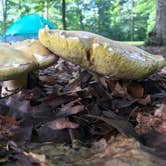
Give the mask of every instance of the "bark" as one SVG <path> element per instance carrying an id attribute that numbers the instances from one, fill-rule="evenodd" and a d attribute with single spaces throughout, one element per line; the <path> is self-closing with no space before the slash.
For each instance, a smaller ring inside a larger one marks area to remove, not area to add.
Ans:
<path id="1" fill-rule="evenodd" d="M 7 0 L 1 0 L 2 10 L 2 34 L 5 34 L 6 28 L 7 12 Z"/>
<path id="2" fill-rule="evenodd" d="M 101 6 L 100 3 L 95 4 L 97 5 L 98 11 L 98 29 L 101 30 L 104 25 L 105 27 L 105 21 L 107 20 L 103 19 L 104 11 Z"/>
<path id="3" fill-rule="evenodd" d="M 83 21 L 83 17 L 82 10 L 80 6 L 80 2 L 77 0 L 76 2 L 78 10 L 77 9 L 79 17 L 80 29 L 82 30 L 86 29 L 84 27 Z"/>
<path id="4" fill-rule="evenodd" d="M 154 31 L 150 33 L 149 34 L 148 44 L 159 45 L 166 45 L 166 0 L 157 0 L 156 9 L 157 10 L 156 15 L 156 23 Z"/>
<path id="5" fill-rule="evenodd" d="M 131 35 L 130 40 L 133 41 L 134 41 L 134 15 L 133 11 L 134 5 L 134 0 L 132 0 L 131 3 L 132 7 L 131 12 Z"/>
<path id="6" fill-rule="evenodd" d="M 83 16 L 81 10 L 80 12 L 80 18 L 79 16 L 80 20 L 79 18 L 80 22 L 81 30 L 83 30 L 83 32 L 85 28 L 84 27 L 83 20 Z"/>
<path id="7" fill-rule="evenodd" d="M 48 21 L 49 17 L 49 5 L 48 1 L 45 1 L 44 7 L 45 5 L 44 10 L 44 15 L 45 19 L 47 19 Z"/>
<path id="8" fill-rule="evenodd" d="M 62 18 L 63 30 L 66 30 L 67 29 L 66 20 L 66 0 L 62 0 Z"/>

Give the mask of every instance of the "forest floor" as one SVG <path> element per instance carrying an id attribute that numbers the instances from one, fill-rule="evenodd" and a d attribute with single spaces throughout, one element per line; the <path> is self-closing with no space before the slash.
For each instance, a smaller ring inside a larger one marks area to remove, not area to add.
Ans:
<path id="1" fill-rule="evenodd" d="M 166 68 L 146 79 L 134 81 L 113 80 L 95 75 L 85 71 L 81 71 L 79 67 L 60 59 L 56 65 L 40 71 L 31 76 L 29 82 L 29 89 L 24 90 L 9 97 L 0 99 L 0 165 L 5 166 L 61 166 L 92 166 L 106 165 L 111 166 L 157 166 L 166 166 Z M 156 47 L 144 47 L 146 50 L 155 54 L 160 54 L 166 56 L 166 52 L 164 48 Z"/>

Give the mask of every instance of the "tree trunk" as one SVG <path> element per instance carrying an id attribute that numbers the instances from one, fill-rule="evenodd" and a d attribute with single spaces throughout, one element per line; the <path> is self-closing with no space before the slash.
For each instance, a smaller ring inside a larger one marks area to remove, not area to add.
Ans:
<path id="1" fill-rule="evenodd" d="M 134 41 L 134 15 L 133 11 L 134 5 L 134 0 L 131 0 L 131 31 L 130 40 L 133 41 Z"/>
<path id="2" fill-rule="evenodd" d="M 104 11 L 100 4 L 101 3 L 96 3 L 98 10 L 98 28 L 100 32 L 103 27 L 104 25 L 105 27 L 105 21 L 107 20 L 103 19 Z"/>
<path id="3" fill-rule="evenodd" d="M 45 19 L 47 19 L 48 21 L 49 17 L 49 5 L 48 1 L 49 0 L 45 1 L 44 6 L 44 15 Z"/>
<path id="4" fill-rule="evenodd" d="M 4 35 L 6 30 L 6 26 L 7 12 L 7 0 L 1 0 L 2 10 L 2 34 Z"/>
<path id="5" fill-rule="evenodd" d="M 166 0 L 157 0 L 157 3 L 156 7 L 157 5 L 156 11 L 157 9 L 156 16 L 156 23 L 154 31 L 150 33 L 149 34 L 148 44 L 157 45 L 166 45 Z"/>
<path id="6" fill-rule="evenodd" d="M 62 0 L 62 19 L 63 29 L 66 30 L 67 29 L 66 20 L 66 1 L 64 0 Z"/>
<path id="7" fill-rule="evenodd" d="M 82 30 L 86 29 L 84 27 L 83 21 L 83 17 L 82 10 L 80 6 L 80 1 L 77 0 L 76 2 L 77 6 L 77 9 L 79 17 L 80 29 Z"/>
<path id="8" fill-rule="evenodd" d="M 80 12 L 80 17 L 79 18 L 81 30 L 83 30 L 84 32 L 85 27 L 84 29 L 83 19 L 83 15 L 81 11 Z"/>

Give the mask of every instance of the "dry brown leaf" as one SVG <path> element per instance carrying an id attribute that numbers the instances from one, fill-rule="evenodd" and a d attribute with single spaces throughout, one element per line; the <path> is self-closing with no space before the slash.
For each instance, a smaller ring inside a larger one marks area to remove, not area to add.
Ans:
<path id="1" fill-rule="evenodd" d="M 119 132 L 123 135 L 124 135 L 128 137 L 133 137 L 137 139 L 138 137 L 138 136 L 133 127 L 131 123 L 130 123 L 124 119 L 117 115 L 113 112 L 109 111 L 111 112 L 104 111 L 106 112 L 103 112 L 105 116 L 106 116 L 108 117 L 100 116 L 91 115 L 89 114 L 85 116 L 95 118 L 99 120 L 100 120 L 113 127 Z"/>
<path id="2" fill-rule="evenodd" d="M 143 115 L 140 113 L 139 112 L 136 118 L 136 119 L 138 123 L 138 124 L 135 129 L 136 129 L 136 132 L 141 135 L 149 132 L 152 128 L 150 121 L 150 117 L 148 116 Z"/>
<path id="3" fill-rule="evenodd" d="M 19 124 L 19 122 L 9 117 L 0 115 L 0 120 L 1 124 L 4 123 L 6 123 L 12 125 L 18 126 Z"/>
<path id="4" fill-rule="evenodd" d="M 142 99 L 137 100 L 138 103 L 143 105 L 147 105 L 151 103 L 151 97 L 152 96 L 148 95 L 144 98 L 140 98 Z"/>
<path id="5" fill-rule="evenodd" d="M 157 132 L 164 134 L 166 134 L 166 105 L 161 105 L 160 108 L 155 111 L 154 115 L 150 115 L 146 116 L 139 113 L 137 116 L 137 120 L 138 124 L 136 127 L 136 129 L 137 133 L 142 134 L 148 133 L 151 129 L 153 129 Z"/>
<path id="6" fill-rule="evenodd" d="M 15 134 L 15 130 L 19 128 L 19 123 L 15 120 L 9 117 L 4 116 L 0 115 L 0 139 L 2 138 L 6 138 L 4 139 L 11 137 Z"/>
<path id="7" fill-rule="evenodd" d="M 155 109 L 154 115 L 158 117 L 163 117 L 161 118 L 166 119 L 166 104 L 161 104 L 160 109 L 159 107 L 156 111 Z"/>
<path id="8" fill-rule="evenodd" d="M 154 114 L 154 117 L 159 119 L 160 123 L 155 126 L 154 127 L 157 132 L 166 134 L 166 104 L 162 104 L 159 109 L 156 110 Z"/>
<path id="9" fill-rule="evenodd" d="M 64 118 L 59 118 L 61 119 L 54 120 L 50 122 L 49 121 L 46 125 L 50 128 L 54 130 L 58 130 L 68 128 L 77 128 L 78 126 L 78 124 L 71 122 Z"/>
<path id="10" fill-rule="evenodd" d="M 76 103 L 80 101 L 80 98 L 79 98 L 75 100 L 70 102 L 64 106 L 61 110 L 62 111 L 66 111 L 70 108 Z"/>
<path id="11" fill-rule="evenodd" d="M 154 166 L 159 165 L 163 166 L 165 162 L 159 158 L 155 156 L 150 153 L 148 153 L 147 149 L 134 139 L 132 138 L 129 139 L 121 136 L 121 135 L 116 136 L 118 137 L 113 138 L 108 142 L 110 142 L 105 150 L 105 152 L 102 157 L 108 157 L 104 159 L 105 163 L 104 163 L 100 165 L 108 166 L 106 165 L 115 166 L 138 166 L 143 166 L 141 165 L 150 166 Z"/>
<path id="12" fill-rule="evenodd" d="M 64 107 L 61 109 L 60 110 L 56 115 L 57 117 L 62 116 L 64 117 L 67 116 L 79 113 L 79 112 L 83 111 L 85 106 L 83 105 L 78 105 L 70 107 L 67 109 L 67 107 Z"/>
<path id="13" fill-rule="evenodd" d="M 114 96 L 118 96 L 122 97 L 126 95 L 127 94 L 127 90 L 126 86 L 124 86 L 119 84 L 121 83 L 117 82 L 112 90 L 112 95 Z"/>
<path id="14" fill-rule="evenodd" d="M 79 105 L 81 104 L 75 105 L 75 104 L 80 101 L 80 98 L 79 98 L 75 100 L 70 102 L 62 107 L 57 114 L 57 116 L 66 116 L 76 114 L 79 112 L 83 111 L 85 106 L 83 105 Z"/>
<path id="15" fill-rule="evenodd" d="M 28 152 L 23 152 L 25 156 L 29 157 L 28 158 L 31 162 L 31 163 L 40 165 L 41 166 L 47 166 L 48 165 L 46 160 L 46 156 L 43 154 L 37 154 L 32 152 L 26 153 Z"/>
<path id="16" fill-rule="evenodd" d="M 108 84 L 107 85 L 107 81 L 105 77 L 99 77 L 99 79 L 102 85 L 106 88 L 107 88 Z"/>

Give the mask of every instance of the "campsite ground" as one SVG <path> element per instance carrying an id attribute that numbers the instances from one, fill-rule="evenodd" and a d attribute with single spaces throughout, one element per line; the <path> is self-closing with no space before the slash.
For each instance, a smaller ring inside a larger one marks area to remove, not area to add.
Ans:
<path id="1" fill-rule="evenodd" d="M 106 78 L 94 76 L 83 70 L 79 76 L 79 67 L 60 59 L 56 65 L 44 70 L 39 71 L 30 77 L 30 89 L 25 90 L 14 95 L 0 100 L 0 164 L 4 166 L 13 165 L 39 165 L 43 166 L 47 165 L 51 166 L 56 165 L 60 166 L 71 165 L 112 165 L 110 166 L 119 165 L 135 166 L 148 165 L 165 165 L 166 153 L 166 71 L 165 69 L 144 80 L 132 81 L 116 81 Z M 165 48 L 155 47 L 144 47 L 147 51 L 166 56 L 165 52 Z"/>
<path id="2" fill-rule="evenodd" d="M 134 46 L 138 46 L 139 47 L 144 45 L 144 41 L 126 41 L 123 43 L 126 43 Z"/>

